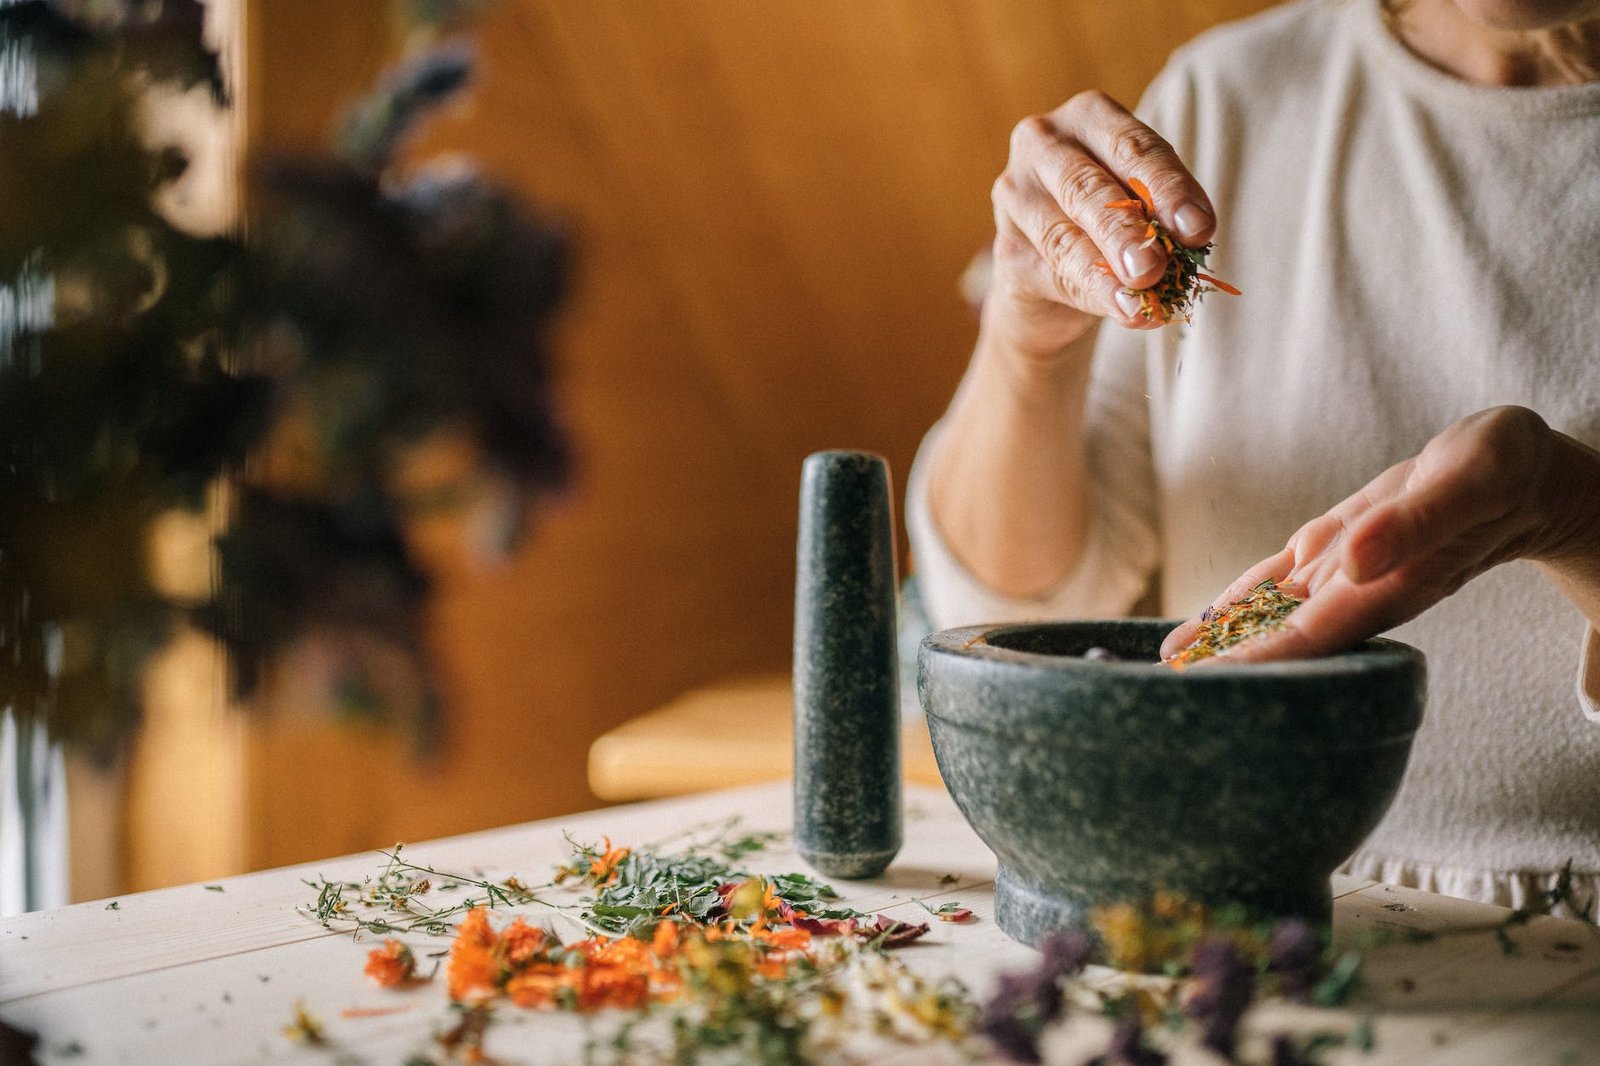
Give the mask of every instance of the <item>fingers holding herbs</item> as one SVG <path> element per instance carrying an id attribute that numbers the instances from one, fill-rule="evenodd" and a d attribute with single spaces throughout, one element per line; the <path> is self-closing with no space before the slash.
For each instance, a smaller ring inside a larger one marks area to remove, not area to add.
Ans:
<path id="1" fill-rule="evenodd" d="M 1026 346 L 1048 349 L 1081 332 L 1091 317 L 1108 317 L 1130 327 L 1151 328 L 1189 314 L 1192 302 L 1204 290 L 1238 291 L 1202 272 L 1216 220 L 1208 197 L 1166 141 L 1102 92 L 1087 92 L 1074 97 L 1055 111 L 1023 120 L 1014 130 L 1008 167 L 994 186 L 997 289 L 1011 300 Z"/>

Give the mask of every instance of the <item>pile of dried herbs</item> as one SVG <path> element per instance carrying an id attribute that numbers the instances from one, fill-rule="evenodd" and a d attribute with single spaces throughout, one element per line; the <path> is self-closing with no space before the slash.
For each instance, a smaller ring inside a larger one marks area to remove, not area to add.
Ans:
<path id="1" fill-rule="evenodd" d="M 1244 597 L 1219 609 L 1208 607 L 1202 615 L 1202 626 L 1193 641 L 1166 659 L 1168 665 L 1180 669 L 1198 661 L 1216 656 L 1245 640 L 1265 633 L 1282 625 L 1285 618 L 1305 601 L 1286 592 L 1271 578 L 1259 583 Z"/>
<path id="2" fill-rule="evenodd" d="M 513 877 L 495 881 L 410 863 L 397 846 L 379 875 L 361 882 L 309 881 L 319 896 L 304 912 L 328 927 L 385 935 L 406 932 L 453 937 L 443 969 L 458 1023 L 438 1039 L 445 1056 L 478 1060 L 496 1007 L 610 1014 L 615 1024 L 588 1048 L 590 1060 L 690 1063 L 711 1060 L 782 1064 L 840 1060 L 842 1046 L 861 1034 L 910 1041 L 967 1041 L 977 1007 L 959 983 L 921 978 L 885 952 L 925 936 L 930 927 L 840 906 L 835 889 L 801 873 L 755 875 L 740 869 L 739 860 L 765 847 L 772 834 L 734 835 L 732 823 L 675 851 L 577 842 L 550 881 L 532 887 Z M 390 938 L 369 954 L 365 973 L 380 986 L 417 984 L 416 953 Z M 586 935 L 566 939 L 518 914 L 496 928 L 490 911 L 538 905 L 581 927 Z M 945 921 L 966 920 L 971 913 L 948 905 L 930 911 Z M 574 901 L 555 895 L 562 885 L 592 892 Z"/>

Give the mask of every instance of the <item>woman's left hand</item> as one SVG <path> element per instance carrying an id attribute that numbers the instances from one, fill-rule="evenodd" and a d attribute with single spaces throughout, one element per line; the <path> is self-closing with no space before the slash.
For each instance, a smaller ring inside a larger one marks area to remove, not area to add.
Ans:
<path id="1" fill-rule="evenodd" d="M 1584 607 L 1600 601 L 1600 453 L 1550 428 L 1536 413 L 1521 407 L 1498 407 L 1462 418 L 1430 441 L 1420 454 L 1388 469 L 1356 493 L 1297 531 L 1282 551 L 1252 566 L 1212 605 L 1219 608 L 1242 597 L 1268 577 L 1306 601 L 1275 630 L 1236 645 L 1224 655 L 1229 662 L 1311 657 L 1338 651 L 1413 618 L 1495 564 L 1526 557 L 1550 564 L 1563 588 Z M 1174 630 L 1163 643 L 1163 658 L 1192 642 L 1201 623 L 1195 618 Z"/>

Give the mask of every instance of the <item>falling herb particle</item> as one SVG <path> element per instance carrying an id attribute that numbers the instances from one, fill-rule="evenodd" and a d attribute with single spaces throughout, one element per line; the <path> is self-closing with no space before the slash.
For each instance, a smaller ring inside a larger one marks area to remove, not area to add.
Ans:
<path id="1" fill-rule="evenodd" d="M 207 891 L 221 893 L 225 891 L 225 889 L 221 884 L 209 884 L 202 887 Z"/>
<path id="2" fill-rule="evenodd" d="M 112 900 L 106 904 L 104 909 L 114 911 L 120 909 L 120 903 L 116 900 Z"/>
<path id="3" fill-rule="evenodd" d="M 941 877 L 938 883 L 940 887 L 945 887 L 959 882 L 959 877 L 954 874 L 946 874 Z"/>

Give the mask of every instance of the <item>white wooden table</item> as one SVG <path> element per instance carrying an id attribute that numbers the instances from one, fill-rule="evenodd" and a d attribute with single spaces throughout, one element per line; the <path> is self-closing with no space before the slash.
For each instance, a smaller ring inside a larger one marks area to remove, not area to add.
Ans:
<path id="1" fill-rule="evenodd" d="M 373 939 L 329 932 L 295 910 L 316 897 L 303 879 L 357 880 L 377 873 L 385 860 L 375 853 L 140 894 L 0 920 L 0 1020 L 40 1035 L 39 1061 L 64 1064 L 305 1062 L 344 1066 L 403 1062 L 420 1051 L 444 1062 L 431 1038 L 452 1019 L 441 979 L 403 991 L 374 987 L 361 972 Z M 1364 1014 L 1371 1014 L 1376 1045 L 1369 1055 L 1342 1050 L 1332 1062 L 1521 1066 L 1600 1062 L 1600 937 L 1580 922 L 1539 918 L 1514 933 L 1519 950 L 1506 956 L 1489 933 L 1384 947 L 1368 956 L 1369 1005 L 1332 1011 L 1270 1003 L 1251 1015 L 1255 1031 L 1346 1029 Z M 1035 954 L 1009 941 L 991 921 L 993 860 L 941 791 L 909 789 L 905 847 L 887 875 L 870 883 L 836 883 L 848 905 L 918 922 L 929 917 L 914 900 L 957 901 L 978 915 L 970 924 L 934 923 L 929 935 L 900 956 L 921 973 L 956 973 L 981 997 L 1001 970 L 1029 965 Z M 643 804 L 407 846 L 409 860 L 446 869 L 541 882 L 568 852 L 564 831 L 579 839 L 644 845 L 686 828 L 740 814 L 750 829 L 787 829 L 789 788 L 785 783 Z M 1335 937 L 1349 941 L 1378 926 L 1437 931 L 1495 923 L 1504 909 L 1363 882 L 1336 880 Z M 507 1009 L 498 1012 L 485 1047 L 497 1062 L 534 1064 L 580 1061 L 587 1023 L 581 1017 Z M 300 1002 L 324 1021 L 329 1042 L 321 1047 L 297 1044 L 282 1033 Z M 796 856 L 780 843 L 746 862 L 753 873 L 804 870 Z M 911 1047 L 902 1057 L 921 1066 L 940 1060 L 939 1054 Z M 1088 1020 L 1077 1035 L 1093 1051 L 1102 1037 Z M 420 954 L 445 948 L 447 941 L 413 937 Z M 1050 1049 L 1075 1064 L 1070 1037 Z M 1198 1053 L 1177 1062 L 1217 1062 Z"/>

